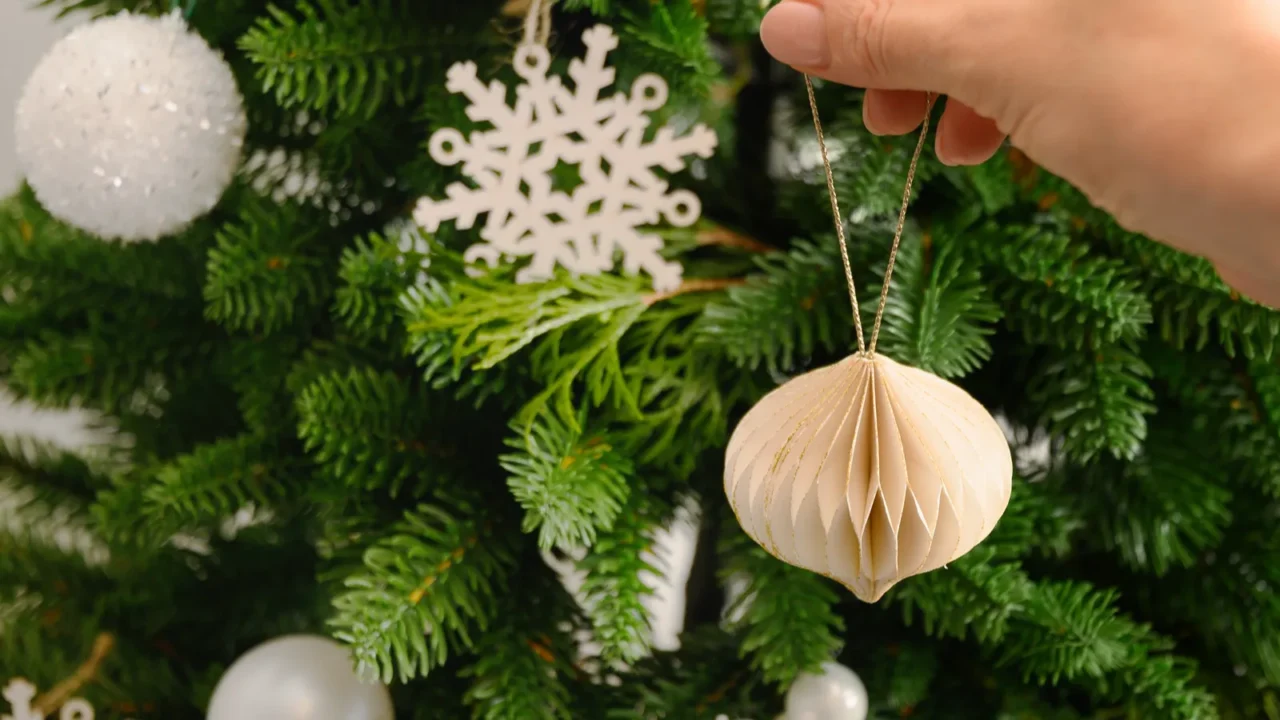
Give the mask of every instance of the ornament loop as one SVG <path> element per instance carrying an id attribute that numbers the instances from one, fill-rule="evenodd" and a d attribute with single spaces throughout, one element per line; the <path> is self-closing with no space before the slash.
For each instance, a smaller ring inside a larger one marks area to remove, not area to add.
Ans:
<path id="1" fill-rule="evenodd" d="M 700 200 L 694 192 L 685 189 L 672 192 L 667 201 L 667 206 L 664 214 L 668 222 L 675 227 L 687 227 L 696 222 L 701 213 L 701 207 Z"/>
<path id="2" fill-rule="evenodd" d="M 519 76 L 527 80 L 540 77 L 546 74 L 550 64 L 550 54 L 544 46 L 527 44 L 517 48 L 513 61 L 514 68 Z"/>
<path id="3" fill-rule="evenodd" d="M 663 107 L 668 99 L 668 87 L 666 83 L 659 75 L 647 73 L 640 76 L 634 81 L 632 91 L 633 97 L 637 106 L 644 111 L 652 111 Z"/>
<path id="4" fill-rule="evenodd" d="M 92 706 L 85 700 L 78 698 L 74 698 L 63 705 L 59 715 L 59 720 L 94 720 L 95 716 L 95 712 Z"/>
<path id="5" fill-rule="evenodd" d="M 428 149 L 431 156 L 437 163 L 447 166 L 455 165 L 463 159 L 461 150 L 466 144 L 466 140 L 461 132 L 453 128 L 443 128 L 432 135 L 429 142 Z"/>

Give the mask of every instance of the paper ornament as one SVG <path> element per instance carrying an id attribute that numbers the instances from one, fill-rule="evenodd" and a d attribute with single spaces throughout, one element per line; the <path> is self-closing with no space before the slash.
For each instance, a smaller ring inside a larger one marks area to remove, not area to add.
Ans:
<path id="1" fill-rule="evenodd" d="M 26 680 L 16 679 L 10 681 L 0 693 L 10 705 L 10 714 L 0 715 L 0 720 L 45 720 L 45 715 L 32 707 L 37 694 L 36 687 Z M 94 720 L 95 714 L 93 707 L 86 701 L 80 698 L 73 698 L 66 701 L 59 710 L 58 720 Z"/>
<path id="2" fill-rule="evenodd" d="M 29 78 L 16 108 L 16 150 L 21 167 L 41 204 L 58 219 L 105 239 L 149 241 L 177 232 L 213 208 L 231 182 L 238 167 L 246 130 L 243 101 L 228 63 L 176 14 L 157 17 L 119 12 L 75 28 L 48 51 Z"/>
<path id="3" fill-rule="evenodd" d="M 355 673 L 353 660 L 348 649 L 327 637 L 295 635 L 281 637 L 258 646 L 239 658 L 225 673 L 214 690 L 206 720 L 394 720 L 394 712 L 389 691 L 384 684 L 362 682 Z"/>
<path id="4" fill-rule="evenodd" d="M 806 373 L 771 392 L 747 413 L 730 438 L 726 458 L 724 489 L 745 532 L 777 558 L 835 579 L 864 601 L 874 602 L 902 578 L 939 568 L 970 550 L 991 532 L 1007 505 L 1011 493 L 1012 457 L 1006 438 L 993 417 L 963 389 L 924 371 L 904 366 L 884 356 L 858 353 L 836 364 Z"/>
<path id="5" fill-rule="evenodd" d="M 785 720 L 867 720 L 869 709 L 868 691 L 855 671 L 839 663 L 829 662 L 823 664 L 821 674 L 807 673 L 799 675 L 788 690 L 785 700 Z"/>
<path id="6" fill-rule="evenodd" d="M 466 261 L 490 264 L 529 257 L 529 264 L 517 274 L 517 283 L 549 279 L 558 265 L 576 274 L 598 274 L 615 268 L 615 254 L 621 254 L 626 273 L 647 272 L 656 290 L 672 290 L 681 283 L 682 266 L 661 257 L 662 237 L 642 229 L 663 221 L 681 227 L 692 225 L 702 212 L 698 196 L 687 190 L 672 190 L 652 169 L 660 167 L 671 173 L 684 169 L 687 156 L 711 157 L 718 141 L 713 130 L 699 123 L 683 136 L 667 125 L 646 138 L 650 122 L 646 114 L 663 106 L 669 96 L 667 82 L 653 73 L 637 77 L 629 95 L 600 96 L 615 81 L 615 70 L 606 65 L 607 54 L 618 46 L 618 38 L 608 26 L 598 25 L 583 33 L 586 57 L 571 61 L 568 71 L 574 86 L 570 91 L 558 77 L 548 77 L 551 58 L 546 46 L 525 42 L 515 52 L 514 69 L 525 82 L 515 88 L 515 108 L 507 105 L 507 88 L 499 82 L 481 83 L 474 62 L 459 62 L 448 71 L 446 88 L 469 99 L 468 118 L 493 128 L 472 132 L 469 138 L 453 127 L 435 131 L 428 144 L 432 159 L 443 165 L 458 165 L 471 182 L 450 184 L 443 200 L 424 198 L 418 204 L 413 217 L 431 233 L 450 219 L 461 229 L 472 228 L 481 214 L 487 214 L 480 238 L 465 254 Z M 552 170 L 560 163 L 576 165 L 582 182 L 570 191 L 553 188 Z"/>

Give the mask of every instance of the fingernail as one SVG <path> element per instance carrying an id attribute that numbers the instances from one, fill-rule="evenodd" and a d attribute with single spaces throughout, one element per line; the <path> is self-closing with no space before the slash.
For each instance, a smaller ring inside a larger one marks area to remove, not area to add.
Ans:
<path id="1" fill-rule="evenodd" d="M 954 167 L 958 166 L 959 162 L 954 158 L 949 157 L 946 138 L 947 136 L 942 133 L 936 133 L 934 141 L 934 147 L 935 153 L 939 161 L 945 166 Z"/>
<path id="2" fill-rule="evenodd" d="M 823 11 L 820 6 L 803 0 L 788 0 L 773 8 L 765 17 L 761 26 L 761 38 L 768 52 L 781 63 L 795 67 L 821 69 L 829 65 L 831 61 Z"/>
<path id="3" fill-rule="evenodd" d="M 872 134 L 878 136 L 886 134 L 881 123 L 881 119 L 875 109 L 873 104 L 864 99 L 862 110 L 864 127 Z"/>

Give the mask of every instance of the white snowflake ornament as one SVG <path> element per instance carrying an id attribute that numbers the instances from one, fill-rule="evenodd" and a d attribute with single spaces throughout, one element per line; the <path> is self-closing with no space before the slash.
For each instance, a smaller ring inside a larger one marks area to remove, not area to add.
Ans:
<path id="1" fill-rule="evenodd" d="M 681 171 L 690 155 L 709 159 L 718 144 L 714 131 L 701 123 L 680 137 L 669 125 L 661 128 L 647 141 L 648 113 L 663 106 L 668 98 L 668 84 L 654 73 L 637 77 L 630 95 L 600 96 L 614 81 L 617 72 L 606 64 L 608 54 L 619 42 L 611 28 L 600 24 L 583 33 L 586 56 L 569 63 L 574 89 L 566 88 L 559 77 L 547 77 L 551 59 L 548 49 L 532 42 L 517 49 L 513 66 L 524 82 L 515 88 L 515 108 L 507 105 L 507 89 L 501 82 L 481 83 L 474 62 L 459 62 L 448 71 L 446 88 L 468 97 L 468 118 L 492 125 L 492 129 L 474 131 L 467 139 L 458 129 L 446 128 L 433 133 L 428 148 L 433 159 L 443 165 L 462 164 L 462 170 L 475 186 L 455 182 L 447 188 L 445 200 L 420 199 L 414 220 L 431 232 L 450 219 L 461 229 L 471 228 L 482 214 L 488 214 L 478 243 L 467 250 L 465 260 L 490 264 L 527 257 L 531 262 L 516 275 L 520 283 L 549 279 L 558 265 L 576 274 L 597 274 L 614 269 L 616 252 L 622 254 L 625 273 L 647 272 L 657 291 L 673 290 L 681 283 L 682 267 L 661 257 L 662 237 L 641 228 L 664 221 L 679 228 L 693 224 L 702 212 L 698 196 L 687 190 L 673 190 L 652 170 Z M 553 188 L 552 171 L 559 163 L 578 165 L 582 183 L 569 192 Z"/>
<path id="2" fill-rule="evenodd" d="M 0 715 L 0 720 L 45 720 L 45 715 L 32 707 L 36 694 L 36 687 L 24 679 L 14 679 L 9 682 L 0 693 L 10 705 L 11 714 Z M 73 698 L 62 704 L 57 720 L 94 720 L 95 715 L 94 710 L 88 702 L 80 698 Z"/>

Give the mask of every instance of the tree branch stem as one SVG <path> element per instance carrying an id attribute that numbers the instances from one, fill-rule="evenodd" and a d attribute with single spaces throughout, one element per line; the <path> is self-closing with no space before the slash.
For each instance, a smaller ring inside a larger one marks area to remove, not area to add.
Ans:
<path id="1" fill-rule="evenodd" d="M 100 633 L 95 640 L 89 658 L 70 676 L 36 699 L 31 708 L 42 716 L 48 715 L 63 705 L 82 688 L 96 677 L 101 665 L 114 648 L 116 640 L 110 633 Z"/>

